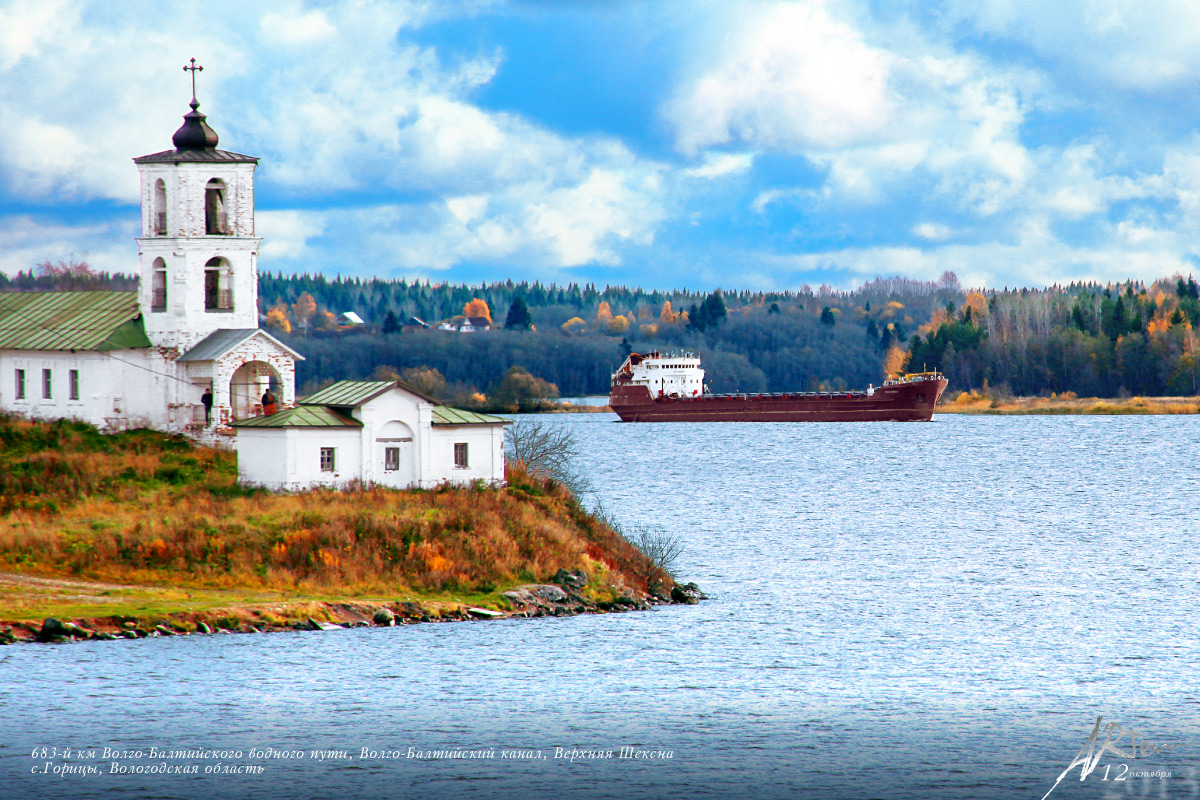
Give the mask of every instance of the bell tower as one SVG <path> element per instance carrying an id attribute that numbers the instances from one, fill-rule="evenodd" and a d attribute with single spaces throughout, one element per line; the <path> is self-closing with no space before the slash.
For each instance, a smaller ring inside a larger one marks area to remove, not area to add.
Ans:
<path id="1" fill-rule="evenodd" d="M 258 329 L 257 256 L 261 239 L 255 236 L 253 179 L 258 158 L 217 149 L 218 137 L 199 110 L 195 94 L 195 74 L 203 69 L 192 60 L 184 69 L 191 72 L 193 96 L 183 124 L 173 135 L 174 149 L 135 158 L 141 182 L 142 235 L 138 239 L 141 273 L 139 300 L 147 335 L 156 346 L 178 348 L 183 352 L 218 329 Z"/>

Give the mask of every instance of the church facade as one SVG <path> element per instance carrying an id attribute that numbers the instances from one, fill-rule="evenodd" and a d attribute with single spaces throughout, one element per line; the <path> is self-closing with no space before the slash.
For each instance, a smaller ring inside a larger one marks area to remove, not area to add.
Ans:
<path id="1" fill-rule="evenodd" d="M 235 421 L 262 414 L 261 399 L 269 388 L 285 408 L 295 402 L 295 361 L 303 357 L 258 327 L 257 258 L 260 241 L 255 232 L 254 179 L 258 158 L 217 149 L 218 139 L 194 99 L 172 141 L 174 148 L 134 159 L 140 175 L 142 234 L 138 239 L 140 278 L 138 292 L 21 292 L 0 294 L 0 410 L 35 418 L 75 418 L 108 430 L 144 427 L 189 434 L 208 444 L 232 448 Z"/>

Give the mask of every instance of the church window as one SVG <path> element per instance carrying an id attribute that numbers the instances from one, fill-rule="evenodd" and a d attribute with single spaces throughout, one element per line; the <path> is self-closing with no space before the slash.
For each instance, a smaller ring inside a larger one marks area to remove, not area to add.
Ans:
<path id="1" fill-rule="evenodd" d="M 161 257 L 155 259 L 153 267 L 151 311 L 165 311 L 167 307 L 167 273 L 165 261 Z"/>
<path id="2" fill-rule="evenodd" d="M 21 400 L 26 398 L 26 371 L 23 369 L 15 369 L 15 393 L 16 399 Z"/>
<path id="3" fill-rule="evenodd" d="M 162 179 L 158 179 L 155 184 L 152 223 L 154 236 L 163 236 L 167 235 L 166 190 L 165 183 Z"/>
<path id="4" fill-rule="evenodd" d="M 334 472 L 336 468 L 336 448 L 330 447 L 322 447 L 320 450 L 320 470 L 323 472 Z"/>
<path id="5" fill-rule="evenodd" d="M 221 311 L 233 309 L 232 286 L 232 268 L 228 261 L 219 257 L 209 259 L 205 267 L 205 311 Z"/>
<path id="6" fill-rule="evenodd" d="M 465 469 L 469 467 L 468 450 L 468 443 L 454 443 L 454 465 L 456 469 Z"/>
<path id="7" fill-rule="evenodd" d="M 226 235 L 230 233 L 227 222 L 226 203 L 226 188 L 224 182 L 219 179 L 211 179 L 206 186 L 205 199 L 206 235 Z"/>
<path id="8" fill-rule="evenodd" d="M 399 459 L 400 447 L 387 447 L 385 450 L 385 471 L 399 471 Z"/>
<path id="9" fill-rule="evenodd" d="M 76 401 L 80 399 L 80 390 L 79 369 L 71 369 L 69 372 L 69 399 Z"/>
<path id="10" fill-rule="evenodd" d="M 48 400 L 53 399 L 52 384 L 52 369 L 43 369 L 43 398 Z"/>

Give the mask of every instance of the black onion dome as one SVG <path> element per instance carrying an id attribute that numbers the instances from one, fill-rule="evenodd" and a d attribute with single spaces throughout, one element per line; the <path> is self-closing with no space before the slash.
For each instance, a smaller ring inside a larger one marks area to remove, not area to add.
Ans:
<path id="1" fill-rule="evenodd" d="M 183 116 L 184 124 L 173 134 L 173 142 L 177 151 L 192 150 L 214 150 L 218 142 L 218 134 L 206 123 L 206 116 L 198 111 L 199 103 L 193 98 L 190 104 L 192 110 Z"/>

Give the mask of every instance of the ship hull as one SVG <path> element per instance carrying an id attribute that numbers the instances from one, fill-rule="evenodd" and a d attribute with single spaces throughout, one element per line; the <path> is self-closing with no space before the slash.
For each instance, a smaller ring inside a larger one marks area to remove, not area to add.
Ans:
<path id="1" fill-rule="evenodd" d="M 623 422 L 699 422 L 716 421 L 779 422 L 929 421 L 947 383 L 944 377 L 883 386 L 873 392 L 708 395 L 690 398 L 652 397 L 646 386 L 616 383 L 610 391 L 610 406 Z"/>

